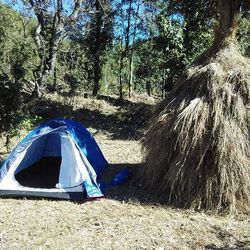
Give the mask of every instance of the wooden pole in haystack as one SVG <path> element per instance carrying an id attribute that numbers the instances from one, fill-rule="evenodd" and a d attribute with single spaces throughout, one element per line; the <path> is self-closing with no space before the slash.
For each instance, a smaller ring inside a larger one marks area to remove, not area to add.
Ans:
<path id="1" fill-rule="evenodd" d="M 144 156 L 145 163 L 143 175 L 146 185 L 157 190 L 164 196 L 167 202 L 178 206 L 227 212 L 249 211 L 250 207 L 250 116 L 249 112 L 250 102 L 250 60 L 241 55 L 237 47 L 236 34 L 243 9 L 249 9 L 250 1 L 230 0 L 217 0 L 216 9 L 220 17 L 212 46 L 196 60 L 183 77 L 176 82 L 172 91 L 167 95 L 166 99 L 157 106 L 149 128 L 142 142 L 145 155 Z"/>

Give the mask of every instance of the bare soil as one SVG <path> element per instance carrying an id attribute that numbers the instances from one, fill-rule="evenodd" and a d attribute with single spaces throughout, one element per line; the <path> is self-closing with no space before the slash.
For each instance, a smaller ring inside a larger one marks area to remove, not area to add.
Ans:
<path id="1" fill-rule="evenodd" d="M 127 167 L 131 170 L 132 176 L 125 184 L 107 189 L 105 198 L 100 200 L 82 203 L 58 200 L 38 199 L 0 199 L 0 249 L 159 249 L 250 249 L 250 217 L 244 214 L 234 215 L 214 215 L 207 212 L 187 210 L 167 206 L 163 204 L 162 200 L 157 192 L 149 192 L 145 187 L 141 185 L 139 177 L 142 166 L 142 158 L 140 144 L 140 139 L 144 132 L 154 101 L 125 101 L 121 106 L 115 98 L 87 99 L 80 97 L 66 97 L 54 95 L 49 95 L 47 100 L 37 106 L 35 112 L 45 120 L 54 117 L 62 116 L 75 119 L 83 123 L 93 134 L 110 164 L 109 168 L 105 174 L 106 182 L 120 169 Z M 1 139 L 0 157 L 6 157 L 6 152 Z M 12 142 L 13 146 L 20 140 L 16 137 Z M 28 132 L 23 130 L 21 134 Z"/>

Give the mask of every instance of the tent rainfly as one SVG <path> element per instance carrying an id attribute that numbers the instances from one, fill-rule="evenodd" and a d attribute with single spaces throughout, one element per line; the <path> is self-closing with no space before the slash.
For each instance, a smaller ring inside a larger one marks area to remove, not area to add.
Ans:
<path id="1" fill-rule="evenodd" d="M 80 124 L 70 120 L 58 119 L 54 119 L 36 128 L 27 135 L 16 147 L 10 154 L 0 169 L 0 196 L 10 197 L 23 196 L 31 196 L 46 197 L 66 199 L 91 199 L 104 196 L 99 187 L 98 181 L 101 174 L 108 164 L 96 142 L 92 135 Z"/>

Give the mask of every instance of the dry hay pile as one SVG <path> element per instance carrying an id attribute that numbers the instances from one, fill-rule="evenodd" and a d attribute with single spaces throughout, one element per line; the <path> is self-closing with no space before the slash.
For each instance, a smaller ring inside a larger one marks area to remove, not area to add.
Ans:
<path id="1" fill-rule="evenodd" d="M 164 101 L 158 105 L 150 127 L 143 141 L 145 166 L 144 171 L 144 177 L 148 185 L 156 188 L 168 198 L 168 202 L 180 206 L 230 212 L 242 211 L 250 208 L 250 126 L 249 122 L 250 86 L 250 60 L 242 56 L 234 45 L 229 45 L 214 56 L 210 61 L 205 64 L 192 67 L 184 78 L 179 81 Z"/>

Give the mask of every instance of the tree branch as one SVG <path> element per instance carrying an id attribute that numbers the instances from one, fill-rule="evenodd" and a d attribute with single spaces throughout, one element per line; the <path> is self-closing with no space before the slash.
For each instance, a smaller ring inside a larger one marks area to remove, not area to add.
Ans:
<path id="1" fill-rule="evenodd" d="M 72 12 L 69 17 L 70 22 L 71 21 L 75 21 L 75 20 L 77 17 L 79 13 L 81 6 L 81 5 L 83 1 L 84 0 L 76 0 L 75 3 L 74 8 Z"/>
<path id="2" fill-rule="evenodd" d="M 34 1 L 33 0 L 29 0 L 30 5 L 33 7 L 34 7 Z"/>

